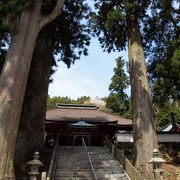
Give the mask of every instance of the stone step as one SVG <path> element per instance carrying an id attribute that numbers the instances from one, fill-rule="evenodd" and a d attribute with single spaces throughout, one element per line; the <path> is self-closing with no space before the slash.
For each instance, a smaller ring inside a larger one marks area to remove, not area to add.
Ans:
<path id="1" fill-rule="evenodd" d="M 65 146 L 60 148 L 56 166 L 55 179 L 56 180 L 94 180 L 93 174 L 87 157 L 87 152 L 86 154 L 85 149 L 80 146 L 70 147 L 72 146 Z M 88 149 L 92 162 L 95 171 L 98 178 L 98 180 L 126 180 L 125 174 L 124 174 L 122 169 L 118 166 L 118 164 L 113 158 L 106 148 L 102 147 L 88 147 Z"/>
<path id="2" fill-rule="evenodd" d="M 66 174 L 62 175 L 62 174 L 58 176 L 58 175 L 55 176 L 55 180 L 62 179 L 60 180 L 65 179 L 74 179 L 72 178 L 77 179 L 75 178 L 80 179 L 81 179 L 81 178 L 85 180 L 89 179 L 93 179 L 94 180 L 94 179 L 93 175 L 87 174 L 72 174 L 74 175 Z M 118 180 L 123 179 L 121 180 L 126 180 L 128 179 L 124 176 L 126 175 L 120 174 L 96 174 L 96 175 L 98 179 L 99 180 Z"/>
<path id="3" fill-rule="evenodd" d="M 85 177 L 87 178 L 81 177 L 83 178 L 79 177 L 56 177 L 56 179 L 54 180 L 92 180 L 96 179 L 93 177 L 89 178 L 91 177 Z M 125 180 L 127 179 L 123 177 L 119 178 L 120 177 L 116 178 L 110 178 L 98 177 L 98 180 Z"/>
<path id="4" fill-rule="evenodd" d="M 85 166 L 89 165 L 89 164 L 88 160 L 87 162 L 81 162 L 83 163 L 79 162 L 78 163 L 76 162 L 65 162 L 63 163 L 57 162 L 56 166 L 59 167 L 59 166 L 63 167 L 64 166 L 69 166 L 67 167 L 72 166 L 73 166 L 77 165 L 82 167 Z M 105 162 L 94 162 L 92 161 L 93 166 L 96 167 L 112 167 L 117 166 L 119 165 L 115 162 L 107 162 L 109 163 Z"/>
<path id="5" fill-rule="evenodd" d="M 67 173 L 67 171 L 71 172 L 69 171 L 73 172 L 76 171 L 74 172 L 79 171 L 91 171 L 91 170 L 90 166 L 80 167 L 76 166 L 78 167 L 69 167 L 71 166 L 67 167 L 63 167 L 64 166 L 60 167 L 57 167 L 56 170 L 62 172 L 62 171 L 66 171 Z M 123 171 L 118 167 L 109 167 L 111 168 L 100 166 L 102 167 L 94 167 L 95 171 L 97 172 L 101 171 L 99 172 L 103 172 L 106 173 L 104 172 L 111 173 L 123 173 Z"/>
<path id="6" fill-rule="evenodd" d="M 59 172 L 70 172 L 68 173 L 73 172 L 71 173 L 83 171 L 85 172 L 88 171 L 86 172 L 91 172 L 92 171 L 91 168 L 80 168 L 82 169 L 76 168 L 77 169 L 69 168 L 59 168 L 61 169 L 56 169 L 57 174 Z M 122 170 L 117 168 L 113 169 L 98 168 L 100 169 L 95 168 L 95 170 L 94 168 L 95 172 L 111 173 L 113 174 L 116 173 L 123 173 L 123 171 Z"/>
<path id="7" fill-rule="evenodd" d="M 70 171 L 72 172 L 64 171 L 59 172 L 57 173 L 56 171 L 56 177 L 64 177 L 68 176 L 69 177 L 73 176 L 77 176 L 81 175 L 80 176 L 85 174 L 89 176 L 92 176 L 92 172 L 91 170 L 89 171 Z M 118 175 L 122 177 L 124 177 L 126 176 L 122 173 L 117 172 L 119 171 L 115 172 L 107 172 L 99 171 L 95 171 L 95 172 L 98 178 L 99 177 L 103 177 L 101 176 L 106 177 L 111 177 L 116 175 L 116 176 Z"/>
<path id="8" fill-rule="evenodd" d="M 69 177 L 84 176 L 92 176 L 92 175 L 91 171 L 77 171 L 73 172 L 64 171 L 60 172 L 56 172 L 56 177 L 60 176 L 64 176 L 64 177 L 68 176 Z"/>
<path id="9" fill-rule="evenodd" d="M 69 163 L 71 164 L 67 163 L 65 165 L 65 163 L 63 164 L 58 164 L 56 165 L 56 169 L 61 169 L 61 168 L 65 169 L 69 168 L 73 169 L 72 168 L 78 169 L 85 168 L 85 169 L 89 167 L 90 167 L 90 163 L 83 164 Z M 103 163 L 105 164 L 101 164 L 95 163 L 97 164 L 93 164 L 93 167 L 96 169 L 103 169 L 101 168 L 110 169 L 122 169 L 116 164 L 109 164 Z"/>
<path id="10" fill-rule="evenodd" d="M 62 165 L 56 166 L 57 171 L 58 170 L 65 170 L 63 169 L 67 170 L 66 169 L 70 170 L 74 170 L 75 168 L 75 170 L 82 169 L 89 169 L 90 167 L 90 163 L 89 165 L 81 166 L 82 165 L 77 166 L 79 165 L 74 165 L 74 167 L 70 165 L 64 166 Z M 113 171 L 111 170 L 119 170 L 119 171 L 122 169 L 116 166 L 112 166 L 102 165 L 97 166 L 99 165 L 94 166 L 93 164 L 94 169 L 100 170 L 99 169 L 109 170 Z"/>
<path id="11" fill-rule="evenodd" d="M 57 159 L 57 162 L 62 163 L 70 162 L 74 162 L 75 163 L 74 159 L 75 161 L 75 159 L 79 161 L 77 162 L 88 162 L 89 160 L 89 158 L 72 158 L 74 157 L 71 158 L 67 159 L 69 158 L 63 159 Z M 105 161 L 110 163 L 114 162 L 118 162 L 112 159 L 107 158 L 109 159 L 100 159 L 92 158 L 91 156 L 91 160 L 95 162 L 99 162 L 97 163 L 101 162 L 104 163 Z"/>
<path id="12" fill-rule="evenodd" d="M 93 178 L 93 175 L 92 174 L 88 174 L 84 173 L 85 174 L 81 173 L 78 173 L 80 174 L 60 174 L 55 176 L 55 178 L 61 178 L 59 177 L 64 178 L 68 178 L 66 177 L 73 178 L 84 178 L 88 177 Z M 125 176 L 121 174 L 96 174 L 97 178 L 100 179 L 98 178 L 103 179 L 103 178 L 105 179 L 110 178 L 108 179 L 117 178 L 115 179 L 121 178 L 125 178 Z"/>
<path id="13" fill-rule="evenodd" d="M 89 159 L 87 158 L 73 158 L 72 156 L 72 159 L 67 159 L 69 158 L 63 159 L 57 159 L 57 163 L 63 164 L 62 163 L 66 164 L 67 163 L 78 163 L 82 162 L 85 163 L 89 162 Z M 109 159 L 100 159 L 96 158 L 98 159 L 94 158 L 91 158 L 91 161 L 95 163 L 102 163 L 102 164 L 106 162 L 106 163 L 110 164 L 115 163 L 113 164 L 117 164 L 117 161 L 113 160 L 108 158 Z M 79 160 L 77 161 L 79 162 L 75 162 L 75 159 Z"/>
<path id="14" fill-rule="evenodd" d="M 55 180 L 94 180 L 94 177 L 85 177 L 87 178 L 81 177 L 55 177 Z"/>
<path id="15" fill-rule="evenodd" d="M 66 161 L 73 161 L 74 159 L 78 159 L 78 161 L 82 161 L 80 160 L 85 161 L 83 160 L 88 160 L 88 156 L 87 155 L 85 156 L 79 156 L 81 157 L 78 156 L 64 157 L 57 158 L 57 161 L 63 162 Z M 114 161 L 116 160 L 112 159 L 112 157 L 102 157 L 96 156 L 98 157 L 94 156 L 91 156 L 90 154 L 90 158 L 93 160 L 98 160 L 96 161 L 101 160 Z"/>

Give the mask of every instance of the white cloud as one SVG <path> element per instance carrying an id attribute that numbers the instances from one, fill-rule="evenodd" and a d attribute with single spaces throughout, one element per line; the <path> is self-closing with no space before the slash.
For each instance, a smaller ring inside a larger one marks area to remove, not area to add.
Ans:
<path id="1" fill-rule="evenodd" d="M 54 96 L 66 96 L 76 99 L 76 98 L 84 95 L 89 96 L 93 98 L 97 96 L 102 97 L 103 97 L 106 95 L 108 95 L 108 84 L 103 82 L 101 77 L 97 78 L 99 77 L 94 78 L 94 76 L 89 76 L 89 74 L 85 74 L 82 72 L 80 70 L 78 73 L 74 66 L 72 69 L 66 69 L 65 65 L 61 65 L 58 69 L 58 70 L 54 76 L 53 79 L 55 79 L 54 82 L 50 84 L 49 89 L 49 94 L 51 97 Z"/>

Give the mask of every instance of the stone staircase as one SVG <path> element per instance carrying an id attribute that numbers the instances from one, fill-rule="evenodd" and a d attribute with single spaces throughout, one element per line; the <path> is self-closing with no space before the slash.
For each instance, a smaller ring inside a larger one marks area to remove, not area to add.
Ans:
<path id="1" fill-rule="evenodd" d="M 92 172 L 90 164 L 88 160 L 87 154 L 84 148 L 80 146 L 60 146 L 59 151 L 56 167 L 55 176 L 55 180 L 93 180 L 95 179 Z M 88 151 L 90 155 L 95 172 L 97 176 L 98 180 L 125 180 L 127 179 L 124 173 L 117 163 L 110 154 L 105 147 L 99 146 L 95 146 L 91 147 L 88 147 Z"/>

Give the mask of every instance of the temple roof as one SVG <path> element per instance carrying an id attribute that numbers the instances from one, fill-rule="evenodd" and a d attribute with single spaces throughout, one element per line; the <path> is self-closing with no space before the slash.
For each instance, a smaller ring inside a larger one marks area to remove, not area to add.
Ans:
<path id="1" fill-rule="evenodd" d="M 176 124 L 172 124 L 172 122 L 170 122 L 158 130 L 160 132 L 180 132 L 180 128 L 176 122 L 174 123 Z"/>
<path id="2" fill-rule="evenodd" d="M 169 123 L 164 126 L 158 130 L 160 131 L 158 132 L 169 132 L 180 133 L 180 128 L 175 119 L 174 113 L 172 111 L 169 115 L 168 119 L 169 121 Z"/>
<path id="3" fill-rule="evenodd" d="M 95 125 L 88 123 L 82 120 L 81 120 L 78 122 L 70 124 L 70 126 L 79 127 L 95 127 Z"/>
<path id="4" fill-rule="evenodd" d="M 132 120 L 131 120 L 121 117 L 106 113 L 98 110 L 88 109 L 84 108 L 86 109 L 80 108 L 82 109 L 70 108 L 58 108 L 51 110 L 47 111 L 46 116 L 46 120 L 53 121 L 67 121 L 65 122 L 72 121 L 79 121 L 82 119 L 89 123 L 100 122 L 111 122 L 118 121 L 116 122 L 120 125 L 130 125 L 132 124 Z"/>

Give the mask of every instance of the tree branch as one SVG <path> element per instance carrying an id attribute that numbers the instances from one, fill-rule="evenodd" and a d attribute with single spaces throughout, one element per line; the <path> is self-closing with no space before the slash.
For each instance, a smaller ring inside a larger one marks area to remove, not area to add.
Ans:
<path id="1" fill-rule="evenodd" d="M 41 17 L 40 20 L 40 27 L 39 25 L 40 29 L 46 25 L 47 24 L 51 22 L 52 21 L 61 14 L 62 4 L 63 6 L 64 0 L 57 0 L 56 6 L 55 7 L 53 11 L 49 15 Z"/>
<path id="2" fill-rule="evenodd" d="M 23 6 L 19 7 L 17 7 L 17 10 L 21 12 L 25 9 L 31 6 L 34 2 L 35 1 L 27 1 Z"/>

